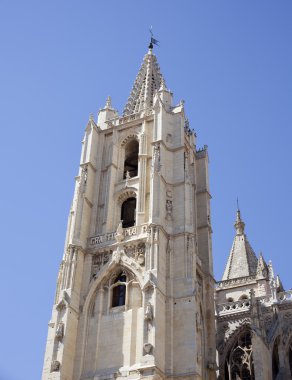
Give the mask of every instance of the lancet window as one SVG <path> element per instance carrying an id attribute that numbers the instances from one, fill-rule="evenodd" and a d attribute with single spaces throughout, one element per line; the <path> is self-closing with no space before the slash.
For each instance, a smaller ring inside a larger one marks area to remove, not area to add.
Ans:
<path id="1" fill-rule="evenodd" d="M 226 361 L 225 370 L 225 380 L 255 380 L 253 359 L 252 350 L 251 332 L 248 330 L 244 330 L 237 338 L 231 349 Z"/>
<path id="2" fill-rule="evenodd" d="M 129 177 L 134 177 L 138 175 L 138 160 L 139 144 L 137 140 L 136 139 L 132 139 L 126 144 L 125 148 L 125 152 L 124 169 L 123 178 L 125 179 Z"/>
<path id="3" fill-rule="evenodd" d="M 134 197 L 130 197 L 123 202 L 121 208 L 121 216 L 122 224 L 123 228 L 126 228 L 131 227 L 135 225 L 136 211 L 136 198 Z"/>
<path id="4" fill-rule="evenodd" d="M 117 277 L 115 281 L 114 285 L 112 289 L 112 307 L 122 306 L 125 305 L 126 295 L 126 286 L 127 278 L 125 272 L 121 272 Z"/>

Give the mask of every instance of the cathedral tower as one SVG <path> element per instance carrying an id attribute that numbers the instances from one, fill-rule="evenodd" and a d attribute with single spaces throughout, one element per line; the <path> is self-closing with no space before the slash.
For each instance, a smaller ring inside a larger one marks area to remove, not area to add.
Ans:
<path id="1" fill-rule="evenodd" d="M 185 114 L 183 102 L 175 106 L 150 45 L 134 84 L 122 117 L 115 111 L 109 97 L 104 108 L 99 111 L 97 121 L 90 117 L 82 144 L 82 152 L 72 205 L 69 216 L 64 255 L 60 267 L 55 301 L 49 327 L 42 380 L 62 380 L 153 379 L 215 379 L 215 335 L 213 299 L 214 285 L 212 266 L 210 208 L 207 147 L 196 151 L 196 136 L 189 126 Z"/>
<path id="2" fill-rule="evenodd" d="M 238 209 L 235 224 L 236 233 L 222 280 L 218 284 L 216 291 L 217 347 L 218 351 L 220 380 L 292 380 L 292 291 L 285 292 L 279 277 L 274 275 L 273 267 L 271 262 L 267 265 L 262 254 L 257 258 L 245 234 L 245 224 Z"/>

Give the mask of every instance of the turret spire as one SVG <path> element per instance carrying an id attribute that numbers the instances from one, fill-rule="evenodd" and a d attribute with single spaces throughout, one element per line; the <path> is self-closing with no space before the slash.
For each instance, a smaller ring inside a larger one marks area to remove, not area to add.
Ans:
<path id="1" fill-rule="evenodd" d="M 229 280 L 229 279 L 255 275 L 257 272 L 258 261 L 256 256 L 252 248 L 249 243 L 247 238 L 244 232 L 245 225 L 246 224 L 242 221 L 240 211 L 238 206 L 236 214 L 236 220 L 234 225 L 236 230 L 236 233 L 224 273 L 222 280 Z"/>

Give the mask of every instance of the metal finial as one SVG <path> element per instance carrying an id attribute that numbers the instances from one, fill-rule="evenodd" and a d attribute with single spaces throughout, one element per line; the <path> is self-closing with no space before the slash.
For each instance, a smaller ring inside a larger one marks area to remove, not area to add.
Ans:
<path id="1" fill-rule="evenodd" d="M 239 201 L 237 196 L 237 211 L 239 211 Z"/>
<path id="2" fill-rule="evenodd" d="M 151 35 L 150 42 L 149 46 L 148 47 L 149 49 L 153 49 L 153 45 L 155 44 L 155 45 L 159 46 L 159 41 L 154 38 L 153 35 L 152 28 L 152 24 L 149 29 L 150 35 Z"/>

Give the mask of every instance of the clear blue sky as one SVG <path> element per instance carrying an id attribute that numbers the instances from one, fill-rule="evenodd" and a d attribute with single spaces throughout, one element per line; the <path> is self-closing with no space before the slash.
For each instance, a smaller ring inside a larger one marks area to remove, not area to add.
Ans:
<path id="1" fill-rule="evenodd" d="M 233 225 L 238 195 L 249 241 L 258 255 L 261 249 L 267 261 L 271 258 L 287 289 L 292 288 L 291 267 L 292 261 L 290 244 L 292 207 L 291 188 L 292 55 L 292 0 L 223 1 L 120 1 L 77 0 L 25 1 L 2 0 L 0 6 L 0 105 L 2 183 L 0 188 L 2 247 L 0 280 L 1 292 L 1 325 L 0 380 L 40 380 L 47 330 L 54 296 L 58 267 L 62 256 L 67 217 L 73 193 L 74 177 L 77 173 L 83 134 L 90 112 L 96 114 L 108 95 L 112 96 L 114 106 L 122 111 L 147 48 L 149 37 L 148 29 L 151 24 L 160 45 L 155 51 L 168 86 L 174 92 L 175 102 L 184 99 L 191 126 L 198 134 L 198 146 L 209 145 L 212 206 L 214 268 L 216 279 L 221 278 L 234 235 Z"/>

